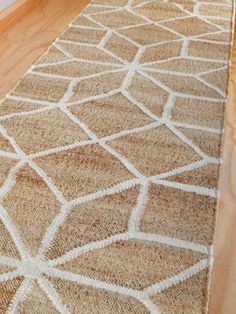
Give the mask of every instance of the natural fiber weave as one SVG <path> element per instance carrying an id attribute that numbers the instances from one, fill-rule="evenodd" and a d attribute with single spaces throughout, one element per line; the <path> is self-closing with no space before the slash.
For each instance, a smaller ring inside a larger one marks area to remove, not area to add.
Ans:
<path id="1" fill-rule="evenodd" d="M 231 36 L 232 0 L 154 0 L 94 0 L 28 72 L 11 93 L 6 96 L 0 107 L 0 292 L 0 313 L 91 313 L 114 314 L 133 313 L 194 314 L 206 313 L 216 214 L 218 172 L 220 161 L 221 132 L 227 89 Z"/>

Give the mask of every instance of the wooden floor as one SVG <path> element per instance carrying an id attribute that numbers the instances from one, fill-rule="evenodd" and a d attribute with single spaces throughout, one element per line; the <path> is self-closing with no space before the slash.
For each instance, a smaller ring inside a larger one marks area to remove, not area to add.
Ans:
<path id="1" fill-rule="evenodd" d="M 236 239 L 236 39 L 235 37 L 229 92 L 230 90 L 230 97 L 226 112 L 226 133 L 224 149 L 224 164 L 221 171 L 220 186 L 220 193 L 221 197 L 217 232 L 216 249 L 216 260 L 213 275 L 210 297 L 210 314 L 236 314 L 236 247 L 235 243 Z M 31 64 L 46 50 L 49 45 L 59 34 L 63 29 L 80 11 L 90 0 L 41 0 L 36 8 L 29 13 L 20 21 L 0 35 L 0 98 L 6 94 L 20 77 L 24 74 Z"/>

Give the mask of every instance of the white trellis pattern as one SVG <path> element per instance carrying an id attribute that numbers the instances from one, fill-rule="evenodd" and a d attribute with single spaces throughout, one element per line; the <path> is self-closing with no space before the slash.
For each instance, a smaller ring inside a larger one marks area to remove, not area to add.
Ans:
<path id="1" fill-rule="evenodd" d="M 2 240 L 0 246 L 0 285 L 3 296 L 0 306 L 1 313 L 35 313 L 33 306 L 40 306 L 39 313 L 122 313 L 195 313 L 202 313 L 207 302 L 208 271 L 212 266 L 214 229 L 217 192 L 217 178 L 220 159 L 221 126 L 226 99 L 231 35 L 232 0 L 205 1 L 195 0 L 94 0 L 70 25 L 11 92 L 5 98 L 0 107 L 0 165 L 2 172 L 0 179 L 0 233 Z M 187 212 L 197 215 L 192 221 Z M 161 209 L 169 215 L 170 224 Z"/>

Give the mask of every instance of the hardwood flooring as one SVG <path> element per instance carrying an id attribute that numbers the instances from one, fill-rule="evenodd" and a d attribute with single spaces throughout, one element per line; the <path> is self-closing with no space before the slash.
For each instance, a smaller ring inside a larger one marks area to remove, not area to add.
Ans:
<path id="1" fill-rule="evenodd" d="M 216 237 L 216 260 L 213 273 L 212 283 L 210 291 L 210 314 L 236 314 L 236 247 L 235 242 L 236 236 L 236 36 L 233 52 L 232 65 L 229 86 L 229 99 L 226 111 L 226 121 L 225 123 L 226 131 L 224 147 L 224 163 L 221 170 L 220 185 L 220 191 L 221 199 L 219 205 L 219 215 L 217 232 Z M 2 33 L 0 33 L 0 98 L 10 90 L 16 82 L 26 71 L 35 60 L 46 50 L 49 45 L 61 32 L 66 25 L 82 10 L 89 0 L 41 0 L 35 8 L 18 22 Z"/>

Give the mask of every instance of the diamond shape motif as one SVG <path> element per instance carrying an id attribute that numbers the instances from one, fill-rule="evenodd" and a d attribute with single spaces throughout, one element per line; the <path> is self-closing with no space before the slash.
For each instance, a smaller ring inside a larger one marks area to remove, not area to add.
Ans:
<path id="1" fill-rule="evenodd" d="M 23 241 L 33 256 L 36 254 L 41 244 L 42 239 L 47 229 L 55 217 L 60 212 L 61 204 L 56 199 L 46 184 L 37 174 L 37 173 L 28 166 L 25 166 L 19 170 L 16 176 L 16 182 L 12 188 L 4 198 L 3 201 L 3 206 L 7 211 L 12 221 L 16 226 L 21 235 Z M 37 228 L 35 228 L 35 224 L 37 224 Z"/>
<path id="2" fill-rule="evenodd" d="M 0 256 L 5 256 L 13 258 L 19 258 L 19 255 L 16 247 L 10 234 L 4 225 L 4 224 L 0 219 L 0 232 L 1 236 L 0 247 Z M 4 270 L 2 270 L 2 266 L 1 264 L 0 275 L 3 271 L 4 273 Z"/>
<path id="3" fill-rule="evenodd" d="M 109 146 L 120 152 L 130 160 L 132 164 L 136 167 L 145 175 L 150 176 L 159 174 L 191 163 L 199 159 L 198 155 L 186 144 L 184 143 L 178 138 L 165 126 L 160 126 L 158 128 L 143 132 L 128 135 L 118 139 L 109 142 Z"/>
<path id="4" fill-rule="evenodd" d="M 181 73 L 194 74 L 219 68 L 223 67 L 224 65 L 223 63 L 215 62 L 204 61 L 194 60 L 186 58 L 177 58 L 179 59 L 169 60 L 165 62 L 164 62 L 153 64 L 151 65 L 155 67 L 155 68 L 160 69 L 172 71 Z"/>
<path id="5" fill-rule="evenodd" d="M 103 30 L 95 29 L 85 29 L 81 28 L 79 29 L 70 27 L 62 34 L 60 38 L 64 40 L 74 41 L 77 42 L 91 44 L 98 44 L 103 37 L 107 33 Z"/>
<path id="6" fill-rule="evenodd" d="M 29 313 L 33 310 L 31 309 L 36 309 L 40 308 L 41 313 L 59 314 L 58 313 L 58 311 L 57 311 L 55 306 L 54 305 L 48 297 L 48 296 L 39 286 L 36 282 L 34 282 L 30 290 L 26 296 L 25 297 L 21 304 L 20 309 L 22 313 Z"/>
<path id="7" fill-rule="evenodd" d="M 68 199 L 73 199 L 80 196 L 96 192 L 110 187 L 125 180 L 133 178 L 129 171 L 123 166 L 123 164 L 105 150 L 98 145 L 88 145 L 74 149 L 50 155 L 42 158 L 37 158 L 36 161 L 43 170 L 48 174 L 58 187 Z"/>
<path id="8" fill-rule="evenodd" d="M 139 44 L 144 45 L 152 44 L 170 40 L 178 39 L 179 37 L 172 32 L 164 29 L 162 27 L 154 25 L 155 24 L 151 24 L 147 25 L 134 27 L 132 27 L 128 29 L 119 31 L 119 33 L 120 33 L 130 38 Z"/>
<path id="9" fill-rule="evenodd" d="M 86 97 L 97 96 L 103 94 L 105 94 L 111 91 L 118 89 L 121 85 L 127 73 L 127 71 L 121 71 L 119 72 L 103 74 L 102 74 L 96 77 L 90 78 L 86 78 L 81 81 L 75 86 L 73 91 L 73 95 L 70 100 L 72 102 L 80 101 L 84 99 L 86 100 L 83 100 L 87 102 L 87 101 Z"/>
<path id="10" fill-rule="evenodd" d="M 69 80 L 60 79 L 56 79 L 41 77 L 31 74 L 27 74 L 20 82 L 16 87 L 12 93 L 12 95 L 21 97 L 30 98 L 38 100 L 47 101 L 54 103 L 59 102 L 66 92 L 68 88 L 69 84 Z"/>
<path id="11" fill-rule="evenodd" d="M 153 284 L 173 276 L 182 271 L 187 267 L 197 262 L 204 257 L 204 253 L 195 252 L 180 248 L 163 245 L 154 242 L 132 239 L 133 240 L 119 241 L 104 248 L 102 248 L 83 254 L 74 260 L 70 261 L 59 267 L 61 269 L 73 272 L 93 278 L 99 279 L 106 282 L 119 285 L 130 288 L 141 290 Z M 95 262 L 96 267 L 93 266 Z M 163 258 L 165 261 L 163 264 Z"/>
<path id="12" fill-rule="evenodd" d="M 178 285 L 175 285 L 165 290 L 160 294 L 155 294 L 151 296 L 151 300 L 160 308 L 163 314 L 166 313 L 201 313 L 202 309 L 203 300 L 206 301 L 207 289 L 206 283 L 209 277 L 208 270 L 203 270 L 203 271 L 193 276 L 187 280 L 179 283 Z M 178 297 L 175 296 L 182 296 Z"/>
<path id="13" fill-rule="evenodd" d="M 179 8 L 174 4 L 169 3 L 165 3 L 157 2 L 159 3 L 154 2 L 150 2 L 150 3 L 145 4 L 138 8 L 135 8 L 134 11 L 138 14 L 142 15 L 149 19 L 156 22 L 159 21 L 174 18 L 183 17 L 187 15 L 184 11 Z"/>
<path id="14" fill-rule="evenodd" d="M 129 101 L 126 97 L 121 94 L 116 94 L 116 95 L 89 102 L 82 105 L 76 106 L 72 106 L 70 110 L 83 122 L 97 135 L 101 137 L 117 133 L 123 130 L 129 130 L 133 128 L 140 127 L 152 122 L 154 121 L 140 110 L 141 109 Z"/>
<path id="15" fill-rule="evenodd" d="M 8 115 L 17 113 L 22 112 L 32 111 L 37 109 L 41 108 L 41 105 L 34 104 L 26 101 L 17 101 L 10 99 L 5 99 L 4 102 L 1 103 L 0 110 L 0 116 Z"/>
<path id="16" fill-rule="evenodd" d="M 119 36 L 115 34 L 112 34 L 112 35 L 108 40 L 104 46 L 105 49 L 107 49 L 114 54 L 120 58 L 124 59 L 123 60 L 131 62 L 134 58 L 138 50 L 136 46 L 132 43 L 124 38 Z"/>
<path id="17" fill-rule="evenodd" d="M 137 100 L 143 104 L 150 110 L 159 117 L 161 117 L 163 112 L 164 105 L 165 105 L 168 99 L 169 95 L 168 93 L 151 81 L 144 77 L 136 73 L 129 87 L 129 91 L 132 96 Z"/>
<path id="18" fill-rule="evenodd" d="M 51 148 L 71 144 L 77 141 L 88 139 L 88 137 L 77 124 L 72 121 L 63 113 L 58 109 L 42 112 L 37 114 L 19 117 L 12 119 L 7 120 L 3 122 L 4 127 L 8 130 L 9 134 L 15 138 L 20 146 L 25 152 L 30 154 Z"/>
<path id="19" fill-rule="evenodd" d="M 56 258 L 77 247 L 80 247 L 89 243 L 99 241 L 108 238 L 113 235 L 122 233 L 127 231 L 130 217 L 132 210 L 136 205 L 139 193 L 140 186 L 135 186 L 135 187 L 121 192 L 114 195 L 110 195 L 88 202 L 79 205 L 72 208 L 65 221 L 59 228 L 53 242 L 46 255 L 46 258 L 51 259 Z M 66 237 L 67 241 L 63 241 Z"/>
<path id="20" fill-rule="evenodd" d="M 159 234 L 170 237 L 177 238 L 182 240 L 191 242 L 211 245 L 213 240 L 215 217 L 215 198 L 204 195 L 197 195 L 196 193 L 192 193 L 180 190 L 176 188 L 167 187 L 160 185 L 152 184 L 149 189 L 149 198 L 147 204 L 143 213 L 140 228 L 141 232 L 146 232 L 154 234 Z"/>
<path id="21" fill-rule="evenodd" d="M 141 59 L 141 63 L 158 62 L 162 61 L 163 60 L 180 56 L 181 50 L 183 45 L 182 41 L 177 41 L 179 42 L 172 42 L 159 45 L 159 44 L 155 46 L 147 47 L 144 52 Z M 152 63 L 151 68 L 153 65 Z"/>
<path id="22" fill-rule="evenodd" d="M 0 150 L 8 152 L 15 152 L 15 151 L 10 142 L 0 133 Z"/>
<path id="23" fill-rule="evenodd" d="M 94 63 L 99 62 L 109 63 L 113 63 L 118 65 L 121 64 L 118 60 L 109 54 L 101 50 L 96 47 L 93 47 L 82 45 L 67 43 L 60 43 L 60 46 L 67 51 L 76 58 L 79 58 L 84 60 L 93 61 Z"/>
<path id="24" fill-rule="evenodd" d="M 148 72 L 148 75 L 153 77 L 157 81 L 157 85 L 158 85 L 158 81 L 162 82 L 165 86 L 169 87 L 173 92 L 175 92 L 183 94 L 208 97 L 217 98 L 223 98 L 220 93 L 212 88 L 207 86 L 200 81 L 196 78 L 182 75 L 175 75 L 163 73 Z"/>
<path id="25" fill-rule="evenodd" d="M 185 36 L 194 36 L 206 33 L 210 33 L 218 30 L 218 28 L 196 17 L 189 17 L 184 19 L 172 21 L 164 22 L 161 24 Z"/>
<path id="26" fill-rule="evenodd" d="M 17 160 L 13 160 L 8 158 L 2 157 L 0 155 L 0 186 L 1 188 L 5 181 L 7 179 L 12 168 L 17 164 Z"/>
<path id="27" fill-rule="evenodd" d="M 93 15 L 93 20 L 97 21 L 107 27 L 112 28 L 117 28 L 126 26 L 130 26 L 140 24 L 145 22 L 142 18 L 135 15 L 125 10 L 118 10 L 120 11 L 107 13 L 97 15 Z"/>
<path id="28" fill-rule="evenodd" d="M 138 314 L 147 314 L 148 312 L 145 306 L 140 301 L 133 297 L 127 295 L 114 292 L 99 288 L 92 287 L 87 285 L 83 285 L 58 278 L 50 278 L 51 281 L 54 287 L 60 295 L 60 297 L 71 313 L 77 313 L 79 308 L 81 313 L 91 313 L 96 314 L 100 313 L 107 314 Z"/>
<path id="29" fill-rule="evenodd" d="M 202 100 L 194 99 L 183 98 L 177 97 L 175 104 L 172 110 L 172 120 L 175 121 L 184 123 L 204 126 L 208 127 L 210 124 L 214 128 L 220 129 L 222 125 L 222 118 L 224 110 L 224 101 L 218 103 L 207 101 Z M 211 118 L 214 116 L 214 119 Z"/>
<path id="30" fill-rule="evenodd" d="M 45 66 L 35 70 L 37 72 L 47 73 L 52 74 L 61 75 L 63 76 L 66 72 L 66 76 L 78 78 L 76 77 L 82 77 L 94 74 L 101 72 L 114 70 L 117 68 L 110 65 L 98 64 L 86 62 L 82 62 L 76 61 L 77 62 L 72 62 L 64 64 L 50 65 Z"/>

